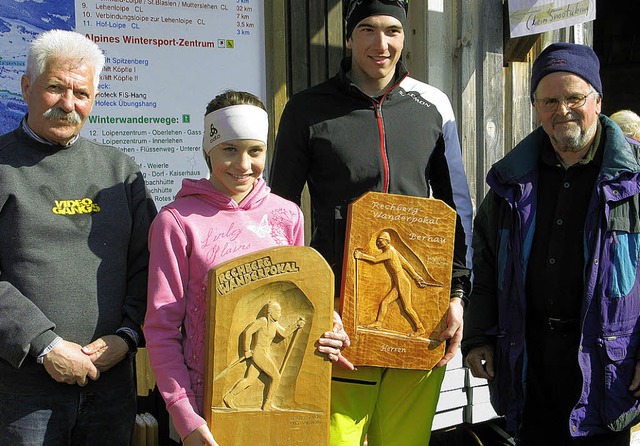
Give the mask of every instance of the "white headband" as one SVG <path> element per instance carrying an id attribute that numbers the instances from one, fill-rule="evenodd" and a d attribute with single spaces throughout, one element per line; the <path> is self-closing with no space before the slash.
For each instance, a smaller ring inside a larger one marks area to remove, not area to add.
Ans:
<path id="1" fill-rule="evenodd" d="M 204 129 L 203 148 L 207 154 L 217 145 L 229 141 L 239 139 L 248 139 L 261 141 L 266 144 L 268 133 L 268 116 L 265 110 L 259 107 L 246 104 L 223 107 L 206 115 L 204 119 Z"/>

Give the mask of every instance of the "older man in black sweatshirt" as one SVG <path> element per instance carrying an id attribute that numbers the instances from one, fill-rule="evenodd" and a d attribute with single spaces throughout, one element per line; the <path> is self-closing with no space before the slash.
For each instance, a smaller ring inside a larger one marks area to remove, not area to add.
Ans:
<path id="1" fill-rule="evenodd" d="M 140 340 L 146 302 L 147 260 L 147 231 L 156 211 L 136 163 L 117 149 L 97 144 L 79 136 L 95 100 L 100 72 L 104 63 L 102 52 L 92 41 L 74 32 L 54 30 L 42 34 L 31 45 L 26 72 L 22 79 L 22 91 L 29 111 L 17 129 L 0 137 L 0 438 L 5 445 L 46 444 L 126 445 L 131 441 L 136 409 L 132 354 Z"/>

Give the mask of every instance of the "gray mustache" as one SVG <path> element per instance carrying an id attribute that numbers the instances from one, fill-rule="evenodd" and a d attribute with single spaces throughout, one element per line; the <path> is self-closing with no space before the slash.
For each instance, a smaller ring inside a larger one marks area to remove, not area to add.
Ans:
<path id="1" fill-rule="evenodd" d="M 82 121 L 80 115 L 76 111 L 66 112 L 61 109 L 56 107 L 57 108 L 52 108 L 43 113 L 43 116 L 47 119 L 62 119 L 66 120 L 72 124 L 80 124 Z"/>

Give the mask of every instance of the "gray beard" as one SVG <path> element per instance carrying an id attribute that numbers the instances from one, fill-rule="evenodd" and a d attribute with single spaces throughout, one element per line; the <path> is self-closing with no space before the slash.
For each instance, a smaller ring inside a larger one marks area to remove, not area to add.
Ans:
<path id="1" fill-rule="evenodd" d="M 572 129 L 561 137 L 557 138 L 555 135 L 551 138 L 554 146 L 559 152 L 578 152 L 585 148 L 591 141 L 595 135 L 597 127 L 597 122 L 594 122 L 593 126 L 584 132 L 578 127 Z"/>

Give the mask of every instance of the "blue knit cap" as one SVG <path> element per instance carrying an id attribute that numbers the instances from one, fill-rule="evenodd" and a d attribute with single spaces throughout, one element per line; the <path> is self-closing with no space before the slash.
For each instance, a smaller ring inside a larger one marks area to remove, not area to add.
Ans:
<path id="1" fill-rule="evenodd" d="M 535 60 L 533 64 L 531 78 L 531 88 L 530 92 L 532 104 L 535 101 L 534 94 L 538 85 L 542 78 L 549 74 L 560 71 L 572 73 L 579 76 L 592 85 L 602 98 L 602 85 L 599 72 L 600 68 L 599 60 L 596 54 L 589 46 L 564 42 L 560 42 L 554 43 L 545 48 Z"/>

